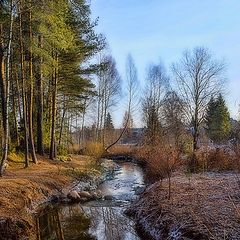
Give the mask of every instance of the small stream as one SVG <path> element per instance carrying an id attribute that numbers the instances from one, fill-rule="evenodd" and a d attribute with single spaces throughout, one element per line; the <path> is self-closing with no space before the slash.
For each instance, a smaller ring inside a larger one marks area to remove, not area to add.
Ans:
<path id="1" fill-rule="evenodd" d="M 38 235 L 38 240 L 91 240 L 95 239 L 102 240 L 138 240 L 142 239 L 138 235 L 135 229 L 135 223 L 130 219 L 124 215 L 124 211 L 131 202 L 137 197 L 137 193 L 144 187 L 144 183 L 143 172 L 140 166 L 131 162 L 117 162 L 118 168 L 114 171 L 108 173 L 106 181 L 99 185 L 98 189 L 102 191 L 103 195 L 105 196 L 105 200 L 92 201 L 82 204 L 63 205 L 49 206 L 44 209 L 38 217 L 39 230 Z M 113 160 L 104 160 L 108 162 Z"/>

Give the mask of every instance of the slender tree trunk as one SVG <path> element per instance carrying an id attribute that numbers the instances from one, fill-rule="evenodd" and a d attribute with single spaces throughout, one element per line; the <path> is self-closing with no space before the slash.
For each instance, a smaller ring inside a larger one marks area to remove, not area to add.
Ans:
<path id="1" fill-rule="evenodd" d="M 25 85 L 25 79 L 23 78 L 22 94 L 23 110 L 23 118 L 24 136 L 24 144 L 25 150 L 24 148 L 25 160 L 25 167 L 26 169 L 29 165 L 29 138 L 28 123 L 27 108 L 28 110 L 27 101 L 27 95 Z"/>
<path id="2" fill-rule="evenodd" d="M 70 142 L 73 147 L 73 141 L 72 136 L 71 132 L 72 133 L 73 119 L 73 114 L 71 114 L 70 117 L 69 132 L 68 130 L 69 138 L 69 144 Z M 69 151 L 69 146 L 68 149 Z"/>
<path id="3" fill-rule="evenodd" d="M 100 86 L 97 88 L 99 88 L 98 93 L 97 109 L 97 117 L 96 132 L 96 139 L 94 140 L 98 141 L 99 139 L 100 122 L 100 109 L 101 103 L 100 90 Z"/>
<path id="4" fill-rule="evenodd" d="M 50 154 L 50 159 L 52 159 L 52 160 L 56 158 L 56 149 L 55 134 L 56 116 L 56 105 L 57 87 L 57 77 L 58 73 L 57 66 L 54 70 L 54 72 L 52 78 L 52 115 L 51 132 L 51 137 Z M 58 62 L 57 56 L 56 59 Z"/>
<path id="5" fill-rule="evenodd" d="M 65 97 L 64 95 L 63 104 L 63 109 L 61 121 L 60 127 L 60 131 L 58 144 L 60 147 L 61 143 L 63 130 L 65 115 L 66 111 L 65 104 Z"/>
<path id="6" fill-rule="evenodd" d="M 0 26 L 0 82 L 1 100 L 1 108 L 2 112 L 1 123 L 1 130 L 2 130 L 4 110 L 5 108 L 5 79 L 5 62 L 4 49 L 2 35 L 3 34 L 2 23 Z M 2 134 L 1 139 L 1 147 L 3 148 L 4 137 Z"/>
<path id="7" fill-rule="evenodd" d="M 31 10 L 32 4 L 30 0 L 29 13 L 29 39 L 30 43 L 29 50 L 29 85 L 28 104 L 28 116 L 29 134 L 29 142 L 31 150 L 32 159 L 35 164 L 37 163 L 37 159 L 35 149 L 34 139 L 33 130 L 33 83 L 33 61 L 32 46 L 33 42 L 32 23 L 32 14 Z"/>
<path id="8" fill-rule="evenodd" d="M 38 154 L 42 155 L 44 154 L 43 137 L 43 79 L 42 64 L 43 60 L 41 56 L 39 59 L 39 63 L 38 72 L 36 80 L 36 84 L 37 92 L 36 90 L 37 96 L 36 98 L 37 102 L 37 150 Z M 39 36 L 38 40 L 39 42 L 39 47 L 42 48 L 42 40 L 43 42 L 42 36 Z"/>
<path id="9" fill-rule="evenodd" d="M 8 40 L 7 44 L 6 69 L 6 75 L 4 80 L 4 75 L 1 76 L 1 81 L 2 97 L 1 95 L 2 101 L 2 109 L 3 129 L 4 140 L 3 147 L 3 153 L 2 160 L 0 166 L 0 175 L 2 176 L 4 169 L 5 161 L 7 160 L 8 152 L 9 129 L 9 89 L 10 85 L 9 81 L 10 67 L 11 47 L 12 43 L 13 17 L 13 4 L 12 0 L 11 0 L 9 4 L 10 4 L 10 22 Z M 1 37 L 0 42 L 1 40 L 0 46 L 1 44 L 1 53 L 0 54 L 4 56 L 3 46 L 2 39 L 2 28 L 1 30 L 0 37 Z M 3 67 L 4 69 L 4 57 L 0 57 L 2 58 L 1 62 L 1 68 Z"/>
<path id="10" fill-rule="evenodd" d="M 49 78 L 48 85 L 48 91 L 46 97 L 46 119 L 51 119 L 51 115 L 52 111 L 51 106 L 52 108 L 52 93 L 53 79 L 52 81 L 53 77 L 53 73 L 51 78 Z M 51 127 L 50 124 L 48 125 L 49 127 L 48 131 L 50 132 L 51 131 Z"/>
<path id="11" fill-rule="evenodd" d="M 67 130 L 66 134 L 67 132 L 66 143 L 68 150 L 69 148 L 69 139 L 70 141 L 69 135 L 70 129 L 69 131 L 70 127 L 70 121 L 71 115 L 68 111 L 67 118 Z"/>
<path id="12" fill-rule="evenodd" d="M 82 115 L 82 122 L 81 131 L 81 135 L 80 140 L 81 138 L 80 142 L 82 142 L 82 145 L 84 143 L 85 139 L 85 135 L 84 131 L 85 121 L 86 107 L 86 99 L 84 99 L 84 107 Z"/>
<path id="13" fill-rule="evenodd" d="M 24 139 L 24 143 L 25 163 L 25 167 L 27 168 L 29 165 L 29 160 L 28 155 L 29 151 L 28 138 L 29 140 L 28 131 L 28 127 L 27 118 L 28 120 L 27 113 L 27 100 L 26 102 L 27 95 L 27 91 L 25 78 L 25 74 L 24 55 L 23 41 L 23 37 L 22 16 L 22 10 L 21 5 L 22 7 L 22 1 L 20 1 L 19 6 L 19 35 L 20 55 L 20 61 L 21 71 L 22 91 L 22 97 L 23 119 Z"/>
<path id="14" fill-rule="evenodd" d="M 102 120 L 103 124 L 102 122 L 102 139 L 101 141 L 104 148 L 105 144 L 105 128 L 106 112 L 106 94 L 107 88 L 106 90 L 106 85 L 104 82 L 104 86 L 103 101 L 103 107 L 102 112 L 103 110 L 102 115 L 103 115 Z"/>
<path id="15" fill-rule="evenodd" d="M 15 135 L 17 146 L 19 146 L 19 142 L 18 127 L 17 114 L 16 105 L 16 101 L 15 96 L 16 96 L 13 84 L 13 82 L 11 83 L 12 93 L 12 97 L 13 111 L 14 121 Z"/>
<path id="16" fill-rule="evenodd" d="M 197 135 L 195 132 L 193 135 L 193 149 L 194 151 L 197 150 L 197 142 L 198 140 Z"/>
<path id="17" fill-rule="evenodd" d="M 195 111 L 193 127 L 193 149 L 194 151 L 197 150 L 198 146 L 198 111 L 197 106 L 195 110 Z"/>
<path id="18" fill-rule="evenodd" d="M 104 110 L 103 105 L 103 99 L 101 105 L 100 117 L 99 132 L 99 139 L 98 139 L 101 143 L 102 141 L 103 127 L 103 108 Z"/>
<path id="19" fill-rule="evenodd" d="M 21 98 L 20 94 L 21 96 L 20 92 L 19 81 L 18 68 L 16 68 L 16 74 L 15 72 L 16 78 L 16 83 L 17 99 L 17 106 L 20 120 L 21 118 L 22 120 L 22 116 L 21 103 Z"/>

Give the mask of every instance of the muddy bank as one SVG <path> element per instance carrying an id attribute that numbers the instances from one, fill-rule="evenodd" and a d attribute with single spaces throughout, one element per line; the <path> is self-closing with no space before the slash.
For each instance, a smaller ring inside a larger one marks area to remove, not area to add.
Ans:
<path id="1" fill-rule="evenodd" d="M 60 161 L 52 161 L 39 157 L 39 163 L 36 165 L 32 165 L 27 169 L 23 169 L 23 163 L 9 162 L 9 166 L 5 175 L 0 180 L 0 235 L 2 240 L 11 238 L 9 239 L 35 239 L 36 226 L 35 225 L 34 214 L 39 205 L 57 199 L 61 196 L 66 194 L 77 186 L 82 188 L 82 190 L 94 188 L 99 182 L 103 181 L 101 172 L 104 167 L 100 169 L 96 169 L 93 161 L 90 157 L 76 156 L 72 156 L 70 161 L 66 162 Z"/>
<path id="2" fill-rule="evenodd" d="M 239 220 L 240 214 L 240 197 L 239 174 L 231 173 L 215 173 L 195 174 L 191 176 L 187 176 L 182 173 L 177 173 L 172 179 L 172 198 L 168 201 L 168 186 L 167 181 L 157 182 L 149 187 L 131 207 L 127 210 L 127 214 L 133 217 L 136 221 L 140 232 L 146 236 L 146 239 L 171 239 L 175 240 L 186 239 L 202 239 L 226 239 L 235 240 L 239 239 L 240 233 Z"/>

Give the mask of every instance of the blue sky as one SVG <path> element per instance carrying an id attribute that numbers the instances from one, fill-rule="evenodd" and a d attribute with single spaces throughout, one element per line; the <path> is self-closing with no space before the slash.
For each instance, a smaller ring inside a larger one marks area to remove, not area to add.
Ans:
<path id="1" fill-rule="evenodd" d="M 150 63 L 162 61 L 168 71 L 172 63 L 178 61 L 185 49 L 191 49 L 197 46 L 204 46 L 209 48 L 214 54 L 216 58 L 225 59 L 227 67 L 226 99 L 232 116 L 236 117 L 236 115 L 240 101 L 240 0 L 136 0 L 91 0 L 91 5 L 93 17 L 99 16 L 99 24 L 96 30 L 105 34 L 109 43 L 113 57 L 116 59 L 119 71 L 124 79 L 125 69 L 126 54 L 131 53 L 135 61 L 138 71 L 140 80 L 143 81 L 146 73 L 146 68 Z"/>

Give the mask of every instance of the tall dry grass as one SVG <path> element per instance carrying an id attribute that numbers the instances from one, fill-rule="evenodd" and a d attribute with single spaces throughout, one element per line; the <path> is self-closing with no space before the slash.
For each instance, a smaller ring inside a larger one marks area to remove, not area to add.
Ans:
<path id="1" fill-rule="evenodd" d="M 105 152 L 104 146 L 100 143 L 98 142 L 89 141 L 88 143 L 87 141 L 85 148 L 83 150 L 83 154 L 86 155 L 94 157 L 98 159 L 102 157 Z"/>
<path id="2" fill-rule="evenodd" d="M 196 172 L 217 171 L 228 171 L 235 170 L 239 169 L 240 147 L 235 149 L 229 147 L 215 148 L 214 148 L 205 147 L 200 149 L 193 153 L 189 154 L 187 162 L 187 169 L 191 172 Z"/>

